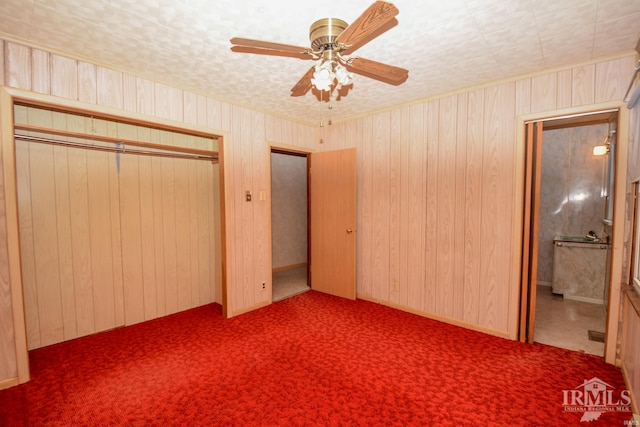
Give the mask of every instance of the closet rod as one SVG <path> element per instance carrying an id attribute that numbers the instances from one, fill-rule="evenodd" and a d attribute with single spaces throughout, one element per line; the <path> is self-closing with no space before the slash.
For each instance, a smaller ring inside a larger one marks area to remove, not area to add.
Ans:
<path id="1" fill-rule="evenodd" d="M 219 155 L 216 151 L 168 145 L 141 141 L 131 140 L 107 136 L 91 134 L 58 129 L 54 129 L 24 124 L 14 123 L 14 129 L 69 137 L 112 143 L 121 143 L 127 146 L 133 146 L 150 149 L 154 149 L 199 155 L 211 157 L 217 160 Z"/>
<path id="2" fill-rule="evenodd" d="M 132 154 L 141 155 L 162 157 L 182 159 L 201 160 L 206 160 L 217 164 L 218 160 L 217 157 L 194 154 L 150 151 L 137 149 L 126 149 L 124 145 L 120 148 L 116 147 L 101 146 L 84 143 L 57 140 L 49 138 L 40 137 L 17 134 L 13 134 L 15 138 L 21 140 L 39 143 L 43 143 L 53 145 L 64 146 L 74 148 L 80 148 L 101 151 L 111 152 L 123 154 Z"/>

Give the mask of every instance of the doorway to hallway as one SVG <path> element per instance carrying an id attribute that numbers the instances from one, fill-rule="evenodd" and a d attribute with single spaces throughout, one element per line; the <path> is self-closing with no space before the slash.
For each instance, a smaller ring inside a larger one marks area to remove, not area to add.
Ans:
<path id="1" fill-rule="evenodd" d="M 271 156 L 271 182 L 272 204 L 271 208 L 272 224 L 272 301 L 278 301 L 306 291 L 310 289 L 309 283 L 308 260 L 309 255 L 308 244 L 308 161 L 307 154 L 272 149 Z"/>

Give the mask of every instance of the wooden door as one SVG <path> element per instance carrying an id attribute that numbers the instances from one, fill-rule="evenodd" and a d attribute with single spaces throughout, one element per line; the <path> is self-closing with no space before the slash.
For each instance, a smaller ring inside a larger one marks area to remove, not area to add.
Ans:
<path id="1" fill-rule="evenodd" d="M 538 241 L 541 175 L 543 122 L 531 122 L 526 124 L 525 159 L 525 182 L 524 221 L 522 257 L 521 298 L 520 321 L 520 341 L 534 343 L 534 332 L 538 259 Z"/>
<path id="2" fill-rule="evenodd" d="M 353 300 L 356 296 L 356 149 L 340 150 L 310 154 L 310 172 L 309 176 L 310 198 L 310 281 L 312 289 Z"/>

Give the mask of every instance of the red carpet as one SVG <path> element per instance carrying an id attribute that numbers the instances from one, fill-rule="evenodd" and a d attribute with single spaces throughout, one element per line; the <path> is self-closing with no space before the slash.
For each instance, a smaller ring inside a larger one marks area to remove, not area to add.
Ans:
<path id="1" fill-rule="evenodd" d="M 349 301 L 311 291 L 235 318 L 222 320 L 219 305 L 210 305 L 145 323 L 31 351 L 32 381 L 0 392 L 0 425 L 5 426 L 200 426 L 308 426 L 312 425 L 409 426 L 623 426 L 630 413 L 604 411 L 595 422 L 580 421 L 584 412 L 563 412 L 563 390 L 575 389 L 594 377 L 615 388 L 616 397 L 625 387 L 620 371 L 597 357 L 541 345 L 527 345 L 478 333 L 363 301 Z"/>

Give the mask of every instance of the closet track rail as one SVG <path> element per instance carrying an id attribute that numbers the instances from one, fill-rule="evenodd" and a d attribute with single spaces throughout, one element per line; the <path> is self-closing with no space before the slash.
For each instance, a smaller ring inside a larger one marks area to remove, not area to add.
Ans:
<path id="1" fill-rule="evenodd" d="M 14 138 L 21 140 L 75 148 L 79 148 L 125 154 L 133 154 L 151 156 L 210 161 L 214 163 L 218 163 L 218 152 L 211 150 L 206 150 L 147 142 L 90 134 L 34 126 L 21 124 L 14 124 L 14 130 L 34 132 L 81 139 L 91 141 L 114 144 L 114 146 L 98 145 L 91 143 L 70 141 L 40 136 L 26 135 L 18 132 L 14 132 Z"/>

